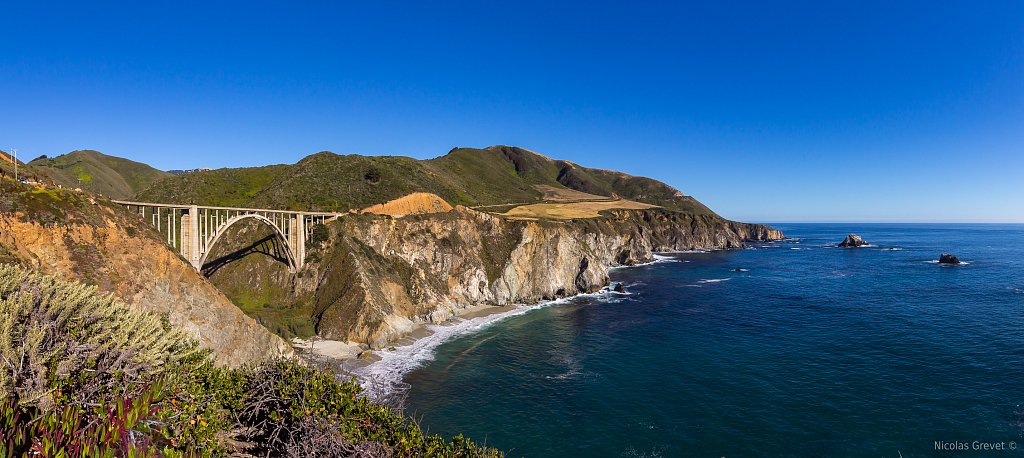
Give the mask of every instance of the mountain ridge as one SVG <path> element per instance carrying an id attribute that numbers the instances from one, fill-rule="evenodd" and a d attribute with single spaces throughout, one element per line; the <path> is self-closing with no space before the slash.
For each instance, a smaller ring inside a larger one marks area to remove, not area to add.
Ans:
<path id="1" fill-rule="evenodd" d="M 323 151 L 304 157 L 294 164 L 285 164 L 211 170 L 164 178 L 136 195 L 139 200 L 170 203 L 193 203 L 203 205 L 248 206 L 297 210 L 344 212 L 384 203 L 415 192 L 426 192 L 438 195 L 451 204 L 470 207 L 541 201 L 545 195 L 537 186 L 568 189 L 610 198 L 617 196 L 680 211 L 719 216 L 694 198 L 669 185 L 656 180 L 615 171 L 584 167 L 569 161 L 559 160 L 519 147 L 498 145 L 485 148 L 454 148 L 445 155 L 423 160 L 400 156 L 380 156 L 344 155 Z"/>

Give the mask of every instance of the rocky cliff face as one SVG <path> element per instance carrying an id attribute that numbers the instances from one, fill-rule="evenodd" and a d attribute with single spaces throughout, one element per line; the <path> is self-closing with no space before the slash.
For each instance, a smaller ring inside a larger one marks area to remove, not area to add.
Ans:
<path id="1" fill-rule="evenodd" d="M 155 231 L 136 217 L 114 205 L 94 200 L 85 194 L 62 190 L 35 190 L 4 179 L 0 191 L 0 262 L 14 262 L 50 274 L 95 285 L 133 306 L 165 314 L 173 325 L 190 332 L 215 353 L 218 363 L 234 366 L 252 361 L 292 354 L 289 345 L 247 316 L 163 243 Z"/>
<path id="2" fill-rule="evenodd" d="M 712 216 L 700 216 L 657 209 L 618 211 L 599 218 L 563 222 L 517 221 L 459 207 L 448 213 L 397 218 L 362 215 L 347 216 L 331 225 L 331 238 L 322 249 L 312 251 L 321 259 L 309 265 L 314 281 L 302 282 L 315 290 L 312 317 L 317 333 L 325 338 L 366 343 L 377 349 L 411 331 L 416 323 L 444 321 L 462 307 L 483 302 L 498 305 L 533 302 L 597 290 L 608 284 L 608 272 L 611 267 L 651 261 L 654 252 L 696 249 L 738 248 L 746 241 L 779 240 L 783 234 L 766 226 L 733 222 Z M 301 283 L 296 293 L 303 294 Z"/>

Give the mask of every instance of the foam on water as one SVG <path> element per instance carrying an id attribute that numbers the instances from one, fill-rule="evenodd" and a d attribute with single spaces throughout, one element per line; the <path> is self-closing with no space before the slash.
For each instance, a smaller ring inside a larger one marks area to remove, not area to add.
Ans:
<path id="1" fill-rule="evenodd" d="M 366 392 L 373 398 L 402 388 L 405 375 L 433 359 L 437 347 L 453 338 L 479 331 L 497 322 L 510 317 L 522 315 L 531 311 L 550 306 L 567 303 L 576 298 L 588 297 L 611 302 L 620 302 L 608 299 L 610 294 L 625 295 L 630 293 L 615 293 L 604 289 L 595 293 L 584 294 L 528 305 L 520 305 L 510 310 L 500 313 L 467 319 L 457 318 L 448 323 L 436 325 L 425 325 L 432 333 L 407 345 L 395 346 L 393 350 L 382 350 L 375 353 L 380 359 L 365 366 L 351 369 L 352 374 L 356 375 Z"/>
<path id="2" fill-rule="evenodd" d="M 558 357 L 559 363 L 566 365 L 566 370 L 556 375 L 549 375 L 545 376 L 545 379 L 552 380 L 568 380 L 583 375 L 581 370 L 582 366 L 578 358 L 568 354 L 563 354 Z"/>
<path id="3" fill-rule="evenodd" d="M 611 267 L 609 270 L 621 269 L 626 268 L 645 266 L 653 265 L 659 263 L 682 262 L 691 262 L 689 261 L 680 259 L 676 257 L 666 255 L 657 253 L 652 253 L 653 260 L 649 262 L 644 263 L 640 263 L 632 265 L 624 265 Z"/>
<path id="4" fill-rule="evenodd" d="M 950 267 L 969 265 L 972 263 L 965 261 L 960 261 L 960 263 L 958 264 L 942 264 L 943 267 L 949 266 Z M 929 264 L 939 264 L 941 263 L 937 260 L 929 260 L 925 261 L 922 261 Z"/>
<path id="5" fill-rule="evenodd" d="M 715 279 L 704 279 L 698 280 L 698 283 L 704 284 L 711 283 L 717 283 L 727 281 L 733 279 L 731 278 L 719 278 Z"/>

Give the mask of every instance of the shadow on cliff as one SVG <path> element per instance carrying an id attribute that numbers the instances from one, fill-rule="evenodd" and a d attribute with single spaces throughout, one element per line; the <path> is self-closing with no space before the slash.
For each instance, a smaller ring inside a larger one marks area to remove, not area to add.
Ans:
<path id="1" fill-rule="evenodd" d="M 219 257 L 204 264 L 202 268 L 202 274 L 208 278 L 212 276 L 219 270 L 232 263 L 253 255 L 265 255 L 287 266 L 289 265 L 287 256 L 285 249 L 280 240 L 275 234 L 271 234 L 262 238 L 255 242 L 242 248 Z"/>

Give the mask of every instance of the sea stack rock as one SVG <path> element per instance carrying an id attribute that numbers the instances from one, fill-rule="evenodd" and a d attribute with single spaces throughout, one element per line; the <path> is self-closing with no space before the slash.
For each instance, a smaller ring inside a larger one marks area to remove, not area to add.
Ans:
<path id="1" fill-rule="evenodd" d="M 614 292 L 620 293 L 624 293 L 625 291 L 623 283 L 616 283 L 613 289 Z"/>
<path id="2" fill-rule="evenodd" d="M 960 264 L 961 262 L 956 256 L 948 253 L 942 253 L 939 259 L 939 264 Z"/>
<path id="3" fill-rule="evenodd" d="M 854 234 L 850 234 L 837 246 L 844 247 L 860 247 L 869 244 L 865 241 L 858 235 Z"/>

